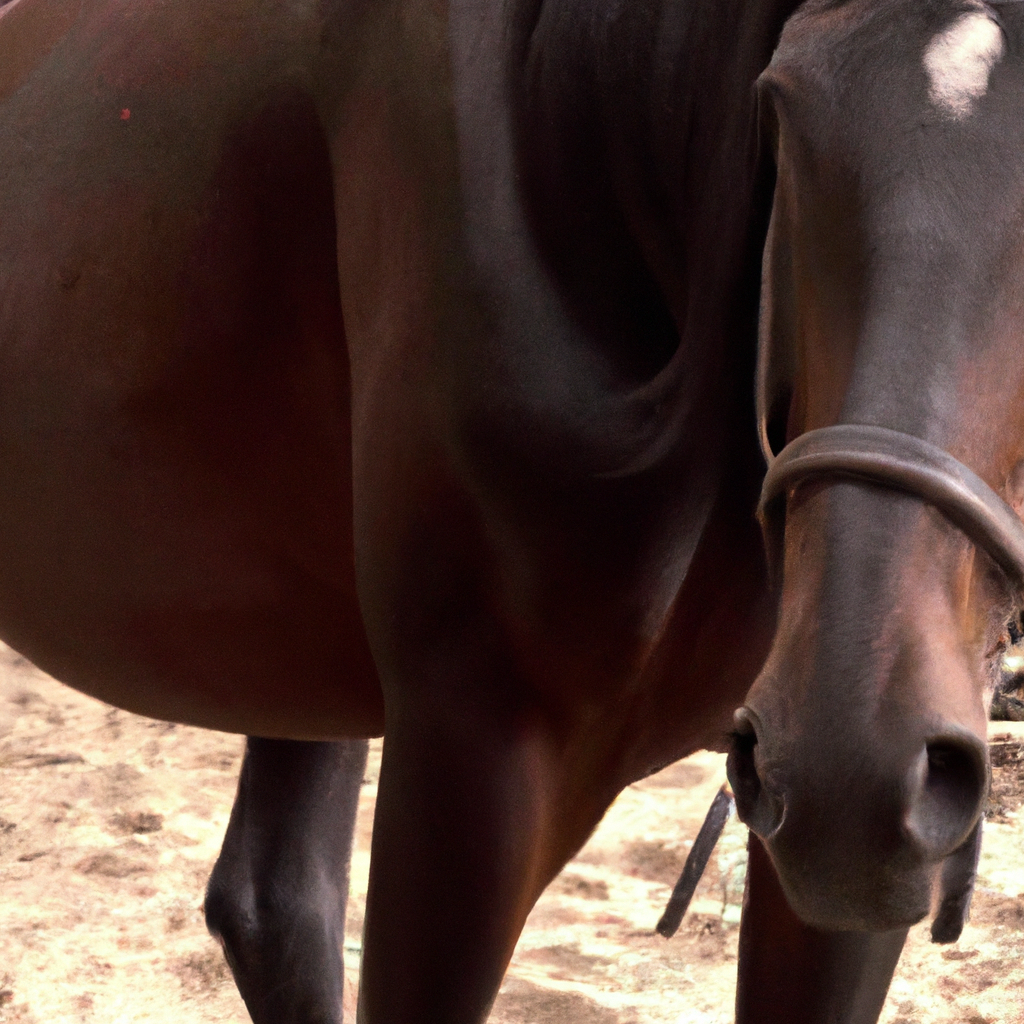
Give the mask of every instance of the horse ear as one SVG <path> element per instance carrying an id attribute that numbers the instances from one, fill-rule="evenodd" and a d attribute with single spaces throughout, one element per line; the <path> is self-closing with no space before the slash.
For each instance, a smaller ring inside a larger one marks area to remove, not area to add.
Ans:
<path id="1" fill-rule="evenodd" d="M 766 462 L 770 465 L 776 454 L 785 446 L 797 367 L 796 335 L 791 248 L 786 223 L 785 199 L 777 182 L 762 260 L 756 387 L 756 410 L 760 443 Z"/>
<path id="2" fill-rule="evenodd" d="M 977 874 L 977 868 L 981 845 L 983 816 L 981 817 L 964 843 L 946 858 L 942 868 L 938 906 L 931 928 L 931 940 L 936 943 L 951 943 L 958 939 L 969 917 L 970 906 Z"/>

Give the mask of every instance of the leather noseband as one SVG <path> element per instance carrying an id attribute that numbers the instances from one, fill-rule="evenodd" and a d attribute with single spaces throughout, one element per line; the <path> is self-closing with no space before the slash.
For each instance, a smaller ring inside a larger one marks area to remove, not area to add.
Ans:
<path id="1" fill-rule="evenodd" d="M 809 478 L 836 477 L 855 479 L 905 492 L 934 506 L 999 565 L 1019 593 L 1024 593 L 1024 525 L 1008 503 L 971 470 L 937 446 L 914 436 L 879 426 L 842 424 L 809 431 L 793 440 L 770 463 L 763 485 L 757 513 L 764 529 L 769 558 L 775 566 L 781 546 L 785 499 L 792 487 Z"/>

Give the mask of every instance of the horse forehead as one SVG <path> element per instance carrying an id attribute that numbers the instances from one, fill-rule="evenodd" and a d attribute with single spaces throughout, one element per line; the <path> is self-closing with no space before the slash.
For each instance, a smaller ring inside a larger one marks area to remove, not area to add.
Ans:
<path id="1" fill-rule="evenodd" d="M 923 64 L 929 80 L 929 100 L 956 121 L 970 116 L 976 102 L 987 92 L 992 70 L 1006 52 L 1002 31 L 988 14 L 979 9 L 961 14 L 928 40 L 923 55 Z"/>
<path id="2" fill-rule="evenodd" d="M 924 80 L 929 102 L 945 117 L 958 120 L 968 116 L 988 90 L 992 71 L 1007 53 L 1006 38 L 992 11 L 977 1 L 965 6 L 962 0 L 949 0 L 927 9 L 912 0 L 810 0 L 787 21 L 777 49 L 763 79 L 788 81 L 802 100 L 816 94 L 830 103 L 874 102 L 891 109 L 895 104 L 909 111 L 920 103 L 915 83 Z"/>

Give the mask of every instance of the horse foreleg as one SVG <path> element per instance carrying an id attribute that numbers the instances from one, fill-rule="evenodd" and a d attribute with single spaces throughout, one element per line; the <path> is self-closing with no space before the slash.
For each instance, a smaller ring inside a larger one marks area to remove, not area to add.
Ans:
<path id="1" fill-rule="evenodd" d="M 571 815 L 551 814 L 550 794 L 555 776 L 539 736 L 485 714 L 475 715 L 460 702 L 449 719 L 421 711 L 388 717 L 374 829 L 358 1012 L 360 1024 L 477 1024 L 485 1020 L 526 917 L 537 896 L 577 838 Z"/>
<path id="2" fill-rule="evenodd" d="M 904 929 L 880 933 L 820 931 L 801 922 L 789 907 L 774 868 L 759 839 L 750 835 L 747 883 L 740 934 L 736 1024 L 876 1024 L 908 931 Z"/>
<path id="3" fill-rule="evenodd" d="M 222 849 L 208 885 L 205 908 L 208 927 L 221 940 L 243 1000 L 256 1024 L 340 1024 L 342 1017 L 343 965 L 341 957 L 349 879 L 349 863 L 355 819 L 367 753 L 367 741 L 307 742 L 249 738 L 235 802 Z"/>

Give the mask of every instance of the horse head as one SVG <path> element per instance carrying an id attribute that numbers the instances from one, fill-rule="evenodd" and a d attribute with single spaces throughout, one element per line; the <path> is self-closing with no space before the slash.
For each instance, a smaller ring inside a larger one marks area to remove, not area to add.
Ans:
<path id="1" fill-rule="evenodd" d="M 781 592 L 777 631 L 769 657 L 737 715 L 729 769 L 741 816 L 765 844 L 793 909 L 808 923 L 830 930 L 887 930 L 908 925 L 937 910 L 936 938 L 956 937 L 969 899 L 989 778 L 985 714 L 1009 618 L 1017 609 L 1024 572 L 1024 534 L 1016 515 L 1024 493 L 1024 371 L 1019 356 L 1024 320 L 1024 121 L 1023 12 L 975 3 L 813 0 L 788 21 L 775 56 L 758 83 L 764 138 L 773 146 L 777 176 L 763 269 L 759 381 L 763 444 L 771 461 L 761 510 Z"/>

